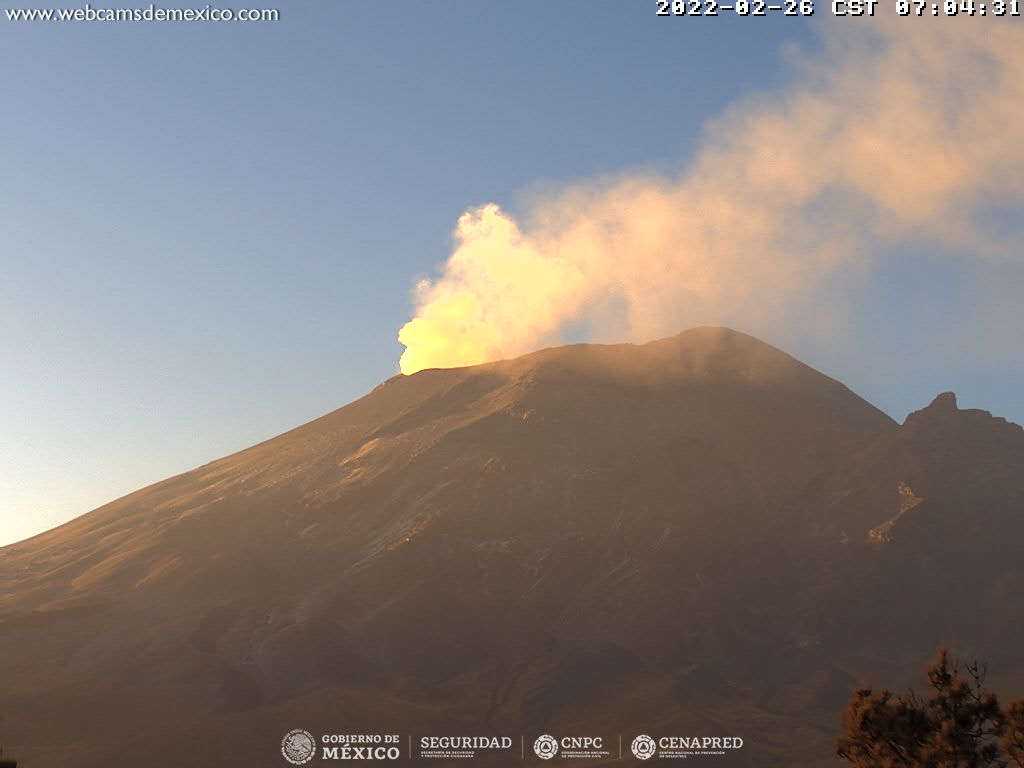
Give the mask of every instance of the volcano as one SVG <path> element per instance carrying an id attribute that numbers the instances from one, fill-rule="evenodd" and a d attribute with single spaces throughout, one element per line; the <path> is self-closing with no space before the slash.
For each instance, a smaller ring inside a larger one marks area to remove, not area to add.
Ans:
<path id="1" fill-rule="evenodd" d="M 274 439 L 126 496 L 47 533 L 0 551 L 0 740 L 26 767 L 285 765 L 280 740 L 287 732 L 503 735 L 531 739 L 514 761 L 536 762 L 528 748 L 538 734 L 668 734 L 742 737 L 743 747 L 710 763 L 757 766 L 830 765 L 842 707 L 859 681 L 896 687 L 913 683 L 938 644 L 988 660 L 993 684 L 1024 694 L 1024 430 L 982 411 L 961 410 L 948 392 L 900 425 L 842 385 L 753 337 L 722 328 L 700 328 L 645 345 L 573 345 L 468 368 L 428 370 L 388 380 L 360 400 Z M 589 763 L 621 764 L 617 745 L 613 755 Z"/>

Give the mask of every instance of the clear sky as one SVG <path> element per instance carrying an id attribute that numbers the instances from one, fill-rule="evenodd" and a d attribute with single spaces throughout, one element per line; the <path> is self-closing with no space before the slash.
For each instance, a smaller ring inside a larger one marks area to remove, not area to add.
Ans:
<path id="1" fill-rule="evenodd" d="M 465 209 L 492 201 L 515 213 L 540 191 L 622 172 L 677 173 L 693 160 L 704 124 L 741 99 L 785 86 L 793 71 L 792 52 L 818 50 L 825 18 L 657 19 L 654 2 L 518 0 L 466 1 L 267 0 L 257 4 L 280 8 L 280 22 L 257 24 L 0 23 L 0 431 L 0 545 L 35 534 L 126 493 L 272 436 L 343 405 L 398 371 L 397 331 L 412 315 L 415 282 L 434 275 L 451 251 L 454 224 Z M 962 262 L 938 260 L 910 249 L 875 268 L 852 302 L 853 329 L 839 346 L 780 327 L 765 338 L 848 385 L 899 420 L 943 390 L 956 389 L 962 402 L 1024 423 L 1024 368 L 1019 347 L 992 354 L 941 345 L 977 306 L 976 286 Z"/>

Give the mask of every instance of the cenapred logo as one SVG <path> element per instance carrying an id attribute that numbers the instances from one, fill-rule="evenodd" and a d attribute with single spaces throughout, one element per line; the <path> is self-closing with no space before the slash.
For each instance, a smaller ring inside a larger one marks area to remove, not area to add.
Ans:
<path id="1" fill-rule="evenodd" d="M 537 756 L 545 760 L 551 759 L 557 755 L 559 749 L 557 740 L 553 736 L 545 734 L 537 738 L 534 744 L 534 750 Z"/>
<path id="2" fill-rule="evenodd" d="M 281 751 L 284 758 L 293 765 L 303 765 L 312 760 L 316 752 L 316 743 L 312 734 L 303 729 L 293 729 L 282 739 Z"/>
<path id="3" fill-rule="evenodd" d="M 632 753 L 639 759 L 646 760 L 656 756 L 660 759 L 683 759 L 693 757 L 705 757 L 724 756 L 733 750 L 743 749 L 744 742 L 742 738 L 737 736 L 661 736 L 656 739 L 645 734 L 636 737 L 631 744 Z"/>
<path id="4" fill-rule="evenodd" d="M 657 746 L 655 740 L 651 737 L 647 735 L 641 734 L 632 741 L 631 750 L 634 756 L 641 760 L 648 760 L 656 754 Z"/>

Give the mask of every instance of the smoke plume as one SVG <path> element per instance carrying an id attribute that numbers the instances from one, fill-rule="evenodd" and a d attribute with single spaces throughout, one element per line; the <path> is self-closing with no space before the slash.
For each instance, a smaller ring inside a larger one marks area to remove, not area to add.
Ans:
<path id="1" fill-rule="evenodd" d="M 518 224 L 495 203 L 467 211 L 457 222 L 454 250 L 438 279 L 417 285 L 415 317 L 400 330 L 402 372 L 469 365 L 514 356 L 557 341 L 568 326 L 605 339 L 647 339 L 696 324 L 717 323 L 757 328 L 793 318 L 830 279 L 864 273 L 884 249 L 912 242 L 994 264 L 1020 261 L 1019 234 L 999 219 L 1024 201 L 1024 27 L 1016 20 L 923 18 L 860 23 L 843 20 L 827 28 L 821 53 L 800 60 L 787 89 L 742 102 L 709 124 L 692 165 L 678 177 L 635 176 L 573 186 L 536 204 Z"/>

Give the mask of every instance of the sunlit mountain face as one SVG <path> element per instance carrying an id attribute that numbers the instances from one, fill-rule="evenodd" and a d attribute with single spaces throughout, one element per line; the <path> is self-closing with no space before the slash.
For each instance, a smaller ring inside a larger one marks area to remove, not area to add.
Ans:
<path id="1" fill-rule="evenodd" d="M 900 425 L 842 385 L 752 337 L 723 328 L 699 328 L 649 345 L 565 346 L 502 362 L 395 377 L 354 403 L 279 437 L 127 496 L 41 536 L 0 550 L 0 741 L 28 767 L 282 765 L 281 737 L 298 726 L 311 732 L 511 735 L 582 732 L 742 736 L 744 746 L 716 765 L 828 765 L 844 702 L 860 680 L 896 688 L 917 682 L 921 668 L 940 642 L 987 660 L 996 687 L 1024 693 L 1024 558 L 1024 431 L 983 411 L 961 410 L 947 393 Z"/>

